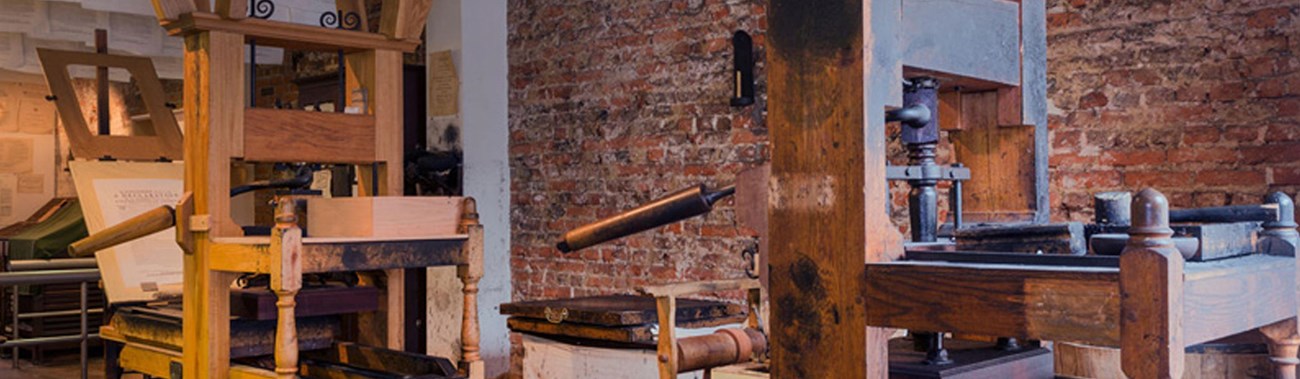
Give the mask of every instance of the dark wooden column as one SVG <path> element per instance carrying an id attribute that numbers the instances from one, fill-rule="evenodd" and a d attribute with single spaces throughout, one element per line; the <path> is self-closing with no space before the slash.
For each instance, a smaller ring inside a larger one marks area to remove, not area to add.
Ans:
<path id="1" fill-rule="evenodd" d="M 900 78 L 890 64 L 871 65 L 877 41 L 867 20 L 871 18 L 872 0 L 770 0 L 767 37 L 768 119 L 771 134 L 772 160 L 769 203 L 772 370 L 773 378 L 858 378 L 883 376 L 886 371 L 884 332 L 866 328 L 864 288 L 864 262 L 880 260 L 885 254 L 886 228 L 890 228 L 885 211 L 883 106 L 868 103 L 871 92 L 863 87 L 879 82 L 900 86 Z M 878 80 L 882 74 L 891 76 L 890 80 Z"/>

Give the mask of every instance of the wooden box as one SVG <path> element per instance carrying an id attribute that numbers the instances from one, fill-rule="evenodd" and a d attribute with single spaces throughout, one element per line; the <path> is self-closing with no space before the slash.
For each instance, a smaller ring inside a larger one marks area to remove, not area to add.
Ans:
<path id="1" fill-rule="evenodd" d="M 457 234 L 461 217 L 462 197 L 348 197 L 344 198 L 312 198 L 307 200 L 306 236 L 312 237 L 407 238 L 450 235 Z"/>

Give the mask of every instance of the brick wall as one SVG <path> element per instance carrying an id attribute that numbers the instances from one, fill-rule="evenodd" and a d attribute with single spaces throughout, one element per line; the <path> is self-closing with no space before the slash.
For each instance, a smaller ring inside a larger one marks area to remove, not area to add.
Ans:
<path id="1" fill-rule="evenodd" d="M 767 161 L 766 130 L 761 119 L 763 103 L 739 109 L 728 106 L 732 86 L 730 37 L 736 29 L 753 32 L 761 27 L 764 1 L 635 1 L 511 0 L 509 10 L 510 113 L 512 188 L 512 267 L 514 300 L 626 293 L 639 286 L 673 281 L 744 277 L 740 251 L 753 241 L 752 232 L 737 228 L 729 199 L 709 215 L 564 256 L 553 247 L 559 235 L 567 230 L 700 182 L 717 187 L 731 182 L 737 172 Z M 762 34 L 756 34 L 757 59 L 762 61 Z"/>
<path id="2" fill-rule="evenodd" d="M 1300 0 L 1121 1 L 1051 0 L 1048 4 L 1049 89 L 1051 138 L 1052 213 L 1054 219 L 1090 220 L 1092 192 L 1153 186 L 1166 193 L 1175 207 L 1254 203 L 1268 190 L 1283 190 L 1293 195 L 1300 186 L 1300 67 Z"/>

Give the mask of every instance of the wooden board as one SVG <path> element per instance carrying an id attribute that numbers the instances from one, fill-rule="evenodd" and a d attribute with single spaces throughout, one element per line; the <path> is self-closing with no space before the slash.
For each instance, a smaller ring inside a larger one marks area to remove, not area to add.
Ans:
<path id="1" fill-rule="evenodd" d="M 310 198 L 307 203 L 307 235 L 311 237 L 415 237 L 457 234 L 461 218 L 462 197 L 414 197 L 380 196 L 376 197 L 331 198 Z"/>
<path id="2" fill-rule="evenodd" d="M 381 11 L 380 32 L 394 39 L 401 40 L 418 40 L 425 27 L 425 21 L 432 4 L 432 0 L 389 0 L 384 2 Z"/>
<path id="3" fill-rule="evenodd" d="M 337 113 L 257 108 L 249 108 L 244 111 L 243 158 L 248 161 L 271 162 L 300 162 L 368 164 L 377 161 L 374 148 L 375 130 L 375 116 Z"/>
<path id="4" fill-rule="evenodd" d="M 500 306 L 501 314 L 547 321 L 548 308 L 552 314 L 551 318 L 557 318 L 566 323 L 576 323 L 607 326 L 621 326 L 653 324 L 658 322 L 654 299 L 646 296 L 624 295 L 610 295 L 604 296 L 505 303 Z M 688 322 L 719 318 L 728 318 L 745 314 L 744 306 L 721 302 L 684 299 L 677 299 L 677 321 Z"/>
<path id="5" fill-rule="evenodd" d="M 867 314 L 870 325 L 919 330 L 959 331 L 964 333 L 1036 339 L 1078 341 L 1113 346 L 1119 344 L 1119 317 L 1118 270 L 1111 268 L 1055 268 L 1042 266 L 896 262 L 867 265 Z"/>
<path id="6" fill-rule="evenodd" d="M 1199 249 L 1188 261 L 1208 261 L 1255 253 L 1256 232 L 1259 228 L 1259 222 L 1241 222 L 1239 223 L 1212 223 L 1189 225 L 1171 225 L 1176 236 L 1186 236 L 1198 238 Z"/>
<path id="7" fill-rule="evenodd" d="M 1188 346 L 1243 332 L 1296 315 L 1297 308 L 1295 291 L 1296 271 L 1295 258 L 1258 255 L 1212 262 L 1189 262 L 1185 264 L 1183 291 L 1183 325 L 1184 341 Z"/>
<path id="8" fill-rule="evenodd" d="M 962 94 L 961 130 L 950 133 L 957 160 L 970 168 L 973 178 L 963 184 L 963 208 L 965 219 L 970 222 L 1034 221 L 1037 207 L 1035 163 L 1035 128 L 1027 126 L 999 126 L 997 110 L 998 96 L 996 91 Z"/>

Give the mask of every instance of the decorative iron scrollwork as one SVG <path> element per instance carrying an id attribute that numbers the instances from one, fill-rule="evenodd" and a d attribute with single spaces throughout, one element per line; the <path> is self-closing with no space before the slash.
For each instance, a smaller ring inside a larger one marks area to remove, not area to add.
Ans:
<path id="1" fill-rule="evenodd" d="M 359 14 L 355 12 L 345 12 L 341 9 L 336 12 L 327 12 L 322 14 L 320 18 L 320 25 L 323 27 L 347 30 L 359 30 L 361 26 L 361 20 Z"/>
<path id="2" fill-rule="evenodd" d="M 558 324 L 563 322 L 569 314 L 568 308 L 553 309 L 549 307 L 544 307 L 544 315 L 547 321 L 554 324 Z"/>
<path id="3" fill-rule="evenodd" d="M 275 13 L 275 3 L 271 0 L 250 0 L 249 11 L 248 17 L 262 19 L 268 19 Z"/>

